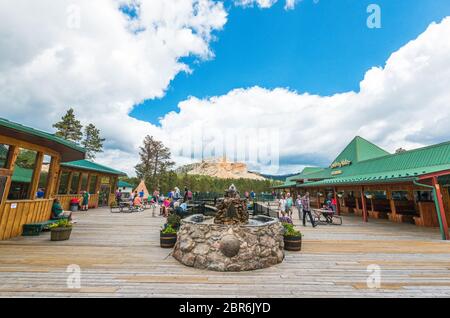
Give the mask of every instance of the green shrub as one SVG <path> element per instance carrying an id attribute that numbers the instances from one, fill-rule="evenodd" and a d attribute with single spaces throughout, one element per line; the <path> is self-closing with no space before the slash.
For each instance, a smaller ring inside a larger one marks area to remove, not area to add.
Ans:
<path id="1" fill-rule="evenodd" d="M 162 234 L 176 234 L 177 232 L 170 224 L 166 224 L 168 225 L 162 230 Z"/>
<path id="2" fill-rule="evenodd" d="M 72 224 L 68 221 L 70 220 L 65 219 L 61 219 L 56 222 L 50 225 L 49 228 L 67 228 L 72 227 Z"/>
<path id="3" fill-rule="evenodd" d="M 175 214 L 170 214 L 167 218 L 167 224 L 173 226 L 171 227 L 178 228 L 180 226 L 181 220 L 180 216 L 179 216 Z"/>
<path id="4" fill-rule="evenodd" d="M 282 223 L 285 231 L 283 236 L 294 237 L 302 236 L 301 232 L 295 229 L 293 224 L 287 223 Z"/>

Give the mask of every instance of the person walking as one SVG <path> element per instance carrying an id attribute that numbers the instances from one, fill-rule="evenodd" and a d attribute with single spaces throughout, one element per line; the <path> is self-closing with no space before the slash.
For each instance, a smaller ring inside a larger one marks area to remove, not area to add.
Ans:
<path id="1" fill-rule="evenodd" d="M 298 212 L 299 222 L 302 220 L 302 215 L 303 211 L 302 204 L 302 198 L 300 194 L 298 194 L 297 197 L 296 203 L 296 207 Z"/>
<path id="2" fill-rule="evenodd" d="M 286 198 L 286 203 L 285 201 L 286 207 L 286 212 L 290 218 L 292 218 L 293 212 L 293 200 L 290 193 L 287 193 Z"/>
<path id="3" fill-rule="evenodd" d="M 283 217 L 285 215 L 286 207 L 286 201 L 284 197 L 285 196 L 281 196 L 278 203 L 279 204 L 278 208 L 279 206 L 279 218 Z"/>
<path id="4" fill-rule="evenodd" d="M 302 198 L 303 216 L 303 226 L 306 226 L 306 216 L 308 215 L 310 219 L 310 221 L 314 229 L 316 226 L 316 225 L 312 216 L 311 211 L 310 200 L 309 196 L 309 192 L 306 192 L 305 196 Z"/>

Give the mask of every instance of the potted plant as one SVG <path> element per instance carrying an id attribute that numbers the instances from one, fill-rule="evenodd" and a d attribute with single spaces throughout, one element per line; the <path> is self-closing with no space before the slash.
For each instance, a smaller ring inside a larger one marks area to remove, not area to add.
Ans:
<path id="1" fill-rule="evenodd" d="M 174 247 L 177 240 L 177 230 L 170 224 L 166 224 L 164 228 L 161 230 L 160 235 L 160 244 L 161 248 L 172 248 Z"/>
<path id="2" fill-rule="evenodd" d="M 178 215 L 174 213 L 171 213 L 167 218 L 167 224 L 172 226 L 175 230 L 178 230 L 181 224 L 181 217 Z"/>
<path id="3" fill-rule="evenodd" d="M 295 229 L 293 224 L 287 223 L 283 223 L 284 229 L 284 249 L 290 251 L 300 251 L 301 249 L 302 240 L 302 236 L 301 232 Z"/>
<path id="4" fill-rule="evenodd" d="M 58 221 L 50 226 L 51 234 L 51 241 L 61 241 L 68 240 L 70 237 L 72 230 L 72 224 L 66 219 L 62 219 Z"/>

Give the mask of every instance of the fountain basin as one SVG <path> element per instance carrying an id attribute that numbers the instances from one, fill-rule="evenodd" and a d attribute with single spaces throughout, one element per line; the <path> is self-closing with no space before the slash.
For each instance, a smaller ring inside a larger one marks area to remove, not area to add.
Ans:
<path id="1" fill-rule="evenodd" d="M 208 219 L 201 215 L 193 215 L 183 220 L 178 234 L 177 242 L 174 248 L 173 257 L 185 265 L 201 269 L 220 271 L 245 271 L 266 268 L 282 262 L 284 258 L 283 225 L 275 218 L 260 216 L 250 218 L 247 224 L 232 225 L 214 224 L 213 219 Z"/>

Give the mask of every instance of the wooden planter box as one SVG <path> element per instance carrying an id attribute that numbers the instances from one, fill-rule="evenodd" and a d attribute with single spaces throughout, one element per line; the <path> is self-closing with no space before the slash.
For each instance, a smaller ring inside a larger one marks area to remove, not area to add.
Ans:
<path id="1" fill-rule="evenodd" d="M 288 251 L 301 251 L 302 239 L 302 237 L 300 236 L 285 236 L 284 239 L 284 249 Z"/>
<path id="2" fill-rule="evenodd" d="M 177 234 L 163 234 L 161 231 L 160 234 L 160 244 L 161 248 L 172 248 L 175 246 L 177 239 Z"/>
<path id="3" fill-rule="evenodd" d="M 52 228 L 51 231 L 51 241 L 61 241 L 68 240 L 70 237 L 72 231 L 72 227 L 59 227 L 57 228 Z"/>

